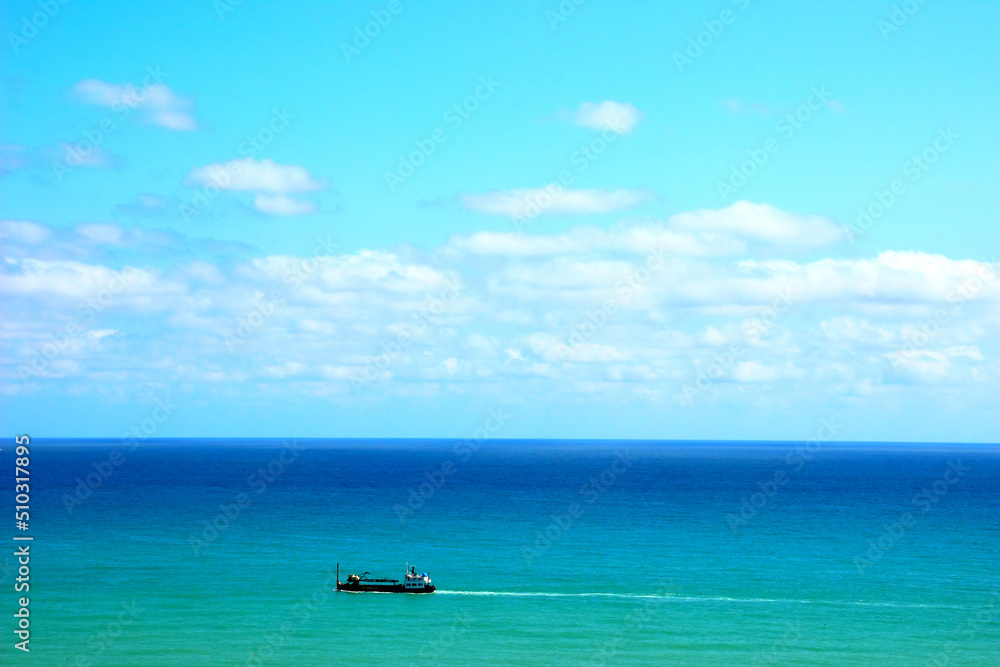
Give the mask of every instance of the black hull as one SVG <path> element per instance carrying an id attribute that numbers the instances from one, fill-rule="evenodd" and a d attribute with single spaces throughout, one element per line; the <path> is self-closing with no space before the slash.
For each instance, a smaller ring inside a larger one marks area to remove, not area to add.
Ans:
<path id="1" fill-rule="evenodd" d="M 433 586 L 418 589 L 406 589 L 403 584 L 385 585 L 384 586 L 360 583 L 342 583 L 338 581 L 337 590 L 347 592 L 369 592 L 402 593 L 416 594 L 425 593 L 432 593 L 437 589 Z"/>

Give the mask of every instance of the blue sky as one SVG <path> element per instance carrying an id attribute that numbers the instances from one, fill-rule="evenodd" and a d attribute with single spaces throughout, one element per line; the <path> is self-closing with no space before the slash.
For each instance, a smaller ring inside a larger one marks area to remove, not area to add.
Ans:
<path id="1" fill-rule="evenodd" d="M 827 419 L 838 419 L 837 440 L 992 441 L 998 440 L 997 180 L 999 7 L 993 2 L 855 3 L 829 8 L 790 2 L 633 3 L 298 3 L 293 7 L 246 0 L 240 4 L 151 2 L 132 12 L 113 4 L 5 2 L 0 138 L 4 420 L 6 431 L 43 436 L 115 436 L 144 424 L 152 436 L 470 436 L 499 408 L 509 415 L 496 437 L 588 437 L 809 439 Z"/>

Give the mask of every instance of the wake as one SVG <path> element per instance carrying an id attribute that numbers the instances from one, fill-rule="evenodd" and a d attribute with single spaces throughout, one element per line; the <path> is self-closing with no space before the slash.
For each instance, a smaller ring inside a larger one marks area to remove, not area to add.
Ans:
<path id="1" fill-rule="evenodd" d="M 622 593 L 606 593 L 598 592 L 576 593 L 495 591 L 437 590 L 435 595 L 514 597 L 576 598 L 585 597 L 632 599 L 654 599 L 666 602 L 710 602 L 763 604 L 810 604 L 836 606 L 856 606 L 953 609 L 973 609 L 966 606 L 896 602 L 888 601 L 810 600 L 802 599 L 750 598 L 738 598 L 719 596 L 687 596 Z"/>

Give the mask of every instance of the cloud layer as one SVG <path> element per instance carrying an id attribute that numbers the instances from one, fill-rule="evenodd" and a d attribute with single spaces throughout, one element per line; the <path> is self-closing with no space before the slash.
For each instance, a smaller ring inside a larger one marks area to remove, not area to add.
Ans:
<path id="1" fill-rule="evenodd" d="M 242 247 L 105 224 L 57 228 L 25 220 L 1 222 L 5 319 L 1 361 L 8 392 L 114 392 L 135 384 L 176 385 L 257 396 L 289 391 L 348 403 L 376 395 L 493 394 L 538 402 L 627 400 L 656 406 L 706 402 L 845 405 L 870 398 L 912 404 L 956 401 L 986 409 L 1000 388 L 997 343 L 1000 326 L 1000 279 L 988 258 L 960 259 L 909 251 L 882 252 L 875 257 L 799 259 L 796 253 L 831 241 L 829 221 L 744 202 L 718 211 L 698 211 L 606 229 L 582 226 L 561 234 L 480 233 L 456 236 L 432 251 L 401 248 L 340 253 L 330 239 L 315 239 L 298 255 L 262 255 Z M 752 244 L 767 244 L 776 258 L 754 260 L 745 253 Z"/>

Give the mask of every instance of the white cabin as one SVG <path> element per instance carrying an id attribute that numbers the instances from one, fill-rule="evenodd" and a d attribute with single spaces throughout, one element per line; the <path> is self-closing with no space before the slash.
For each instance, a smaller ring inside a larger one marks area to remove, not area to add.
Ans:
<path id="1" fill-rule="evenodd" d="M 412 570 L 406 573 L 404 583 L 404 590 L 419 590 L 430 587 L 432 584 L 430 577 L 426 573 L 418 574 Z"/>

